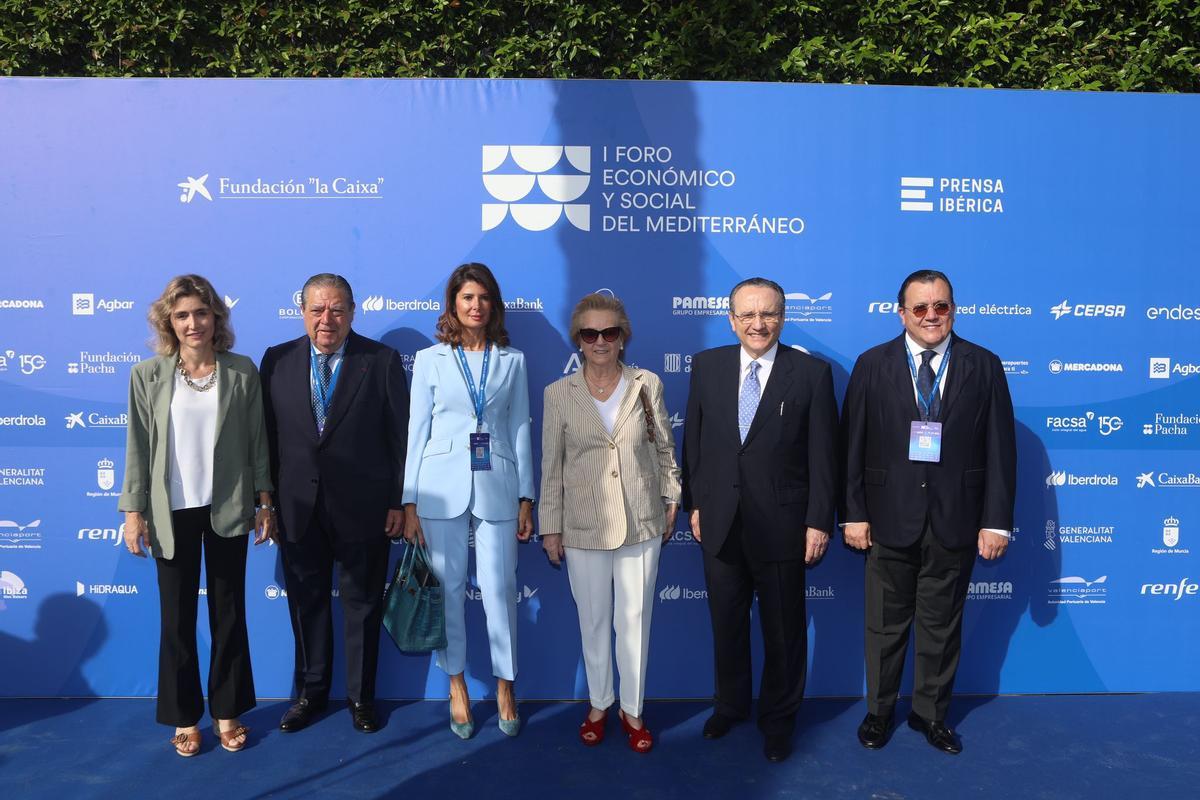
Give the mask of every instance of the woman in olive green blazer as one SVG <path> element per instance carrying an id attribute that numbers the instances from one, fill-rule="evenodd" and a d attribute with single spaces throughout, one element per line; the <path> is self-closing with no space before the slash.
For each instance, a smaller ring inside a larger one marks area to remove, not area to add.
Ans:
<path id="1" fill-rule="evenodd" d="M 156 334 L 158 355 L 133 367 L 130 382 L 125 475 L 118 509 L 125 512 L 124 539 L 130 553 L 144 558 L 147 550 L 154 556 L 158 575 L 161 619 L 157 721 L 177 727 L 172 743 L 179 755 L 189 757 L 200 751 L 198 723 L 204 711 L 196 644 L 196 624 L 201 557 L 205 565 L 208 611 L 212 641 L 208 686 L 209 704 L 215 730 L 225 750 L 238 751 L 245 745 L 247 729 L 236 719 L 255 705 L 245 614 L 245 573 L 248 530 L 255 528 L 257 545 L 274 536 L 270 470 L 259 379 L 253 361 L 228 351 L 233 342 L 228 309 L 207 280 L 194 274 L 174 278 L 148 313 Z"/>

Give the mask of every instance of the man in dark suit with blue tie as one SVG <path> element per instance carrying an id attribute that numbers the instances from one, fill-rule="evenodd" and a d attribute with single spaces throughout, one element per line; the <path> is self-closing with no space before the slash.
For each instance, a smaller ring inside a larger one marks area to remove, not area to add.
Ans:
<path id="1" fill-rule="evenodd" d="M 962 616 L 975 555 L 991 560 L 1004 554 L 1010 539 L 1015 495 L 1016 461 L 1013 409 L 1002 364 L 995 354 L 952 333 L 955 309 L 952 285 L 945 274 L 922 269 L 904 279 L 897 299 L 904 334 L 863 353 L 856 362 L 845 396 L 842 414 L 844 498 L 840 516 L 847 545 L 867 552 L 865 614 L 868 713 L 857 731 L 861 745 L 873 750 L 885 746 L 890 736 L 910 629 L 916 622 L 913 699 L 908 725 L 922 733 L 934 748 L 953 755 L 961 751 L 961 740 L 945 723 L 960 653 Z"/>
<path id="2" fill-rule="evenodd" d="M 796 716 L 803 698 L 807 664 L 805 565 L 817 562 L 825 551 L 834 522 L 836 499 L 836 407 L 830 365 L 779 342 L 784 313 L 784 292 L 777 283 L 754 277 L 736 285 L 730 295 L 729 322 L 740 343 L 695 354 L 685 422 L 683 495 L 695 539 L 701 543 L 715 651 L 715 707 L 704 727 L 705 738 L 718 739 L 750 714 L 752 687 L 750 639 L 750 608 L 756 593 L 765 651 L 758 707 L 758 727 L 764 735 L 764 755 L 772 762 L 788 758 Z"/>
<path id="3" fill-rule="evenodd" d="M 306 335 L 266 350 L 260 369 L 271 459 L 282 531 L 281 544 L 286 587 L 295 643 L 294 702 L 281 721 L 280 729 L 290 733 L 302 729 L 325 707 L 330 691 L 333 648 L 331 594 L 334 561 L 340 565 L 339 594 L 344 616 L 347 696 L 355 729 L 369 733 L 379 729 L 373 706 L 389 540 L 403 534 L 402 492 L 407 433 L 409 394 L 402 362 L 395 350 L 351 331 L 355 305 L 351 288 L 343 277 L 325 272 L 308 279 L 300 295 Z"/>

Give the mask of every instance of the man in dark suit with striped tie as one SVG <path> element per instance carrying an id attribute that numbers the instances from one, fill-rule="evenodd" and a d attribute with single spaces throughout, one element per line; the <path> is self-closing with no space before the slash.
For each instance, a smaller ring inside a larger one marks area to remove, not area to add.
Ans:
<path id="1" fill-rule="evenodd" d="M 765 652 L 758 707 L 758 726 L 764 736 L 764 755 L 772 762 L 788 758 L 796 717 L 803 698 L 807 664 L 804 565 L 817 562 L 825 551 L 834 522 L 837 413 L 830 366 L 826 362 L 779 343 L 784 313 L 784 293 L 778 283 L 753 277 L 736 285 L 730 295 L 729 322 L 740 343 L 695 354 L 685 421 L 683 497 L 695 539 L 701 543 L 715 651 L 715 707 L 703 730 L 705 738 L 718 739 L 750 714 L 752 685 L 750 639 L 750 607 L 756 594 Z"/>
<path id="2" fill-rule="evenodd" d="M 865 614 L 868 713 L 857 731 L 861 745 L 873 750 L 885 745 L 890 735 L 910 629 L 916 622 L 913 703 L 908 721 L 934 748 L 953 755 L 961 751 L 961 741 L 945 723 L 960 653 L 962 615 L 975 555 L 994 560 L 1005 553 L 1013 526 L 1016 462 L 1013 409 L 1002 364 L 994 354 L 952 333 L 955 309 L 952 285 L 945 274 L 922 269 L 904 279 L 897 299 L 904 334 L 862 354 L 856 362 L 845 396 L 842 414 L 844 500 L 840 515 L 847 545 L 867 552 Z"/>
<path id="3" fill-rule="evenodd" d="M 331 594 L 334 562 L 339 563 L 339 593 L 344 619 L 347 694 L 354 728 L 370 734 L 379 728 L 373 706 L 389 539 L 403 534 L 402 492 L 410 394 L 401 360 L 394 349 L 351 331 L 355 306 L 350 285 L 339 275 L 324 273 L 309 278 L 300 293 L 306 336 L 267 349 L 260 367 L 265 415 L 282 532 L 281 551 L 295 646 L 294 701 L 280 723 L 281 730 L 292 733 L 306 727 L 325 706 L 330 692 L 333 648 Z"/>

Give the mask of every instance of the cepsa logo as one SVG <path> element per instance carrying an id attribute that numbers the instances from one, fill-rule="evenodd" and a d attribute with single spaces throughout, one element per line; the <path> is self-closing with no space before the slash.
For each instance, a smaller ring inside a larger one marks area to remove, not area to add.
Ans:
<path id="1" fill-rule="evenodd" d="M 1120 318 L 1126 315 L 1126 306 L 1122 304 L 1073 304 L 1066 299 L 1049 309 L 1056 321 L 1068 316 L 1095 318 Z"/>

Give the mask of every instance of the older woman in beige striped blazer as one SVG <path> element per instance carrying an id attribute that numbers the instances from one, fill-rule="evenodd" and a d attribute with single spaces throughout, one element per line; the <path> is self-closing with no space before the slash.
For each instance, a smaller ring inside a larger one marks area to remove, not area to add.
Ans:
<path id="1" fill-rule="evenodd" d="M 654 373 L 624 365 L 619 358 L 632 333 L 623 303 L 611 295 L 589 294 L 580 301 L 572 314 L 570 337 L 581 349 L 583 368 L 546 387 L 544 401 L 542 487 L 539 520 L 543 546 L 553 564 L 566 560 L 572 592 L 577 605 L 591 708 L 578 733 L 584 745 L 598 745 L 604 736 L 608 710 L 614 701 L 611 644 L 614 627 L 620 686 L 620 718 L 631 749 L 644 753 L 653 747 L 653 737 L 641 720 L 651 618 L 660 551 L 672 530 L 680 495 L 680 471 L 675 461 L 672 429 L 664 403 L 662 382 Z"/>

